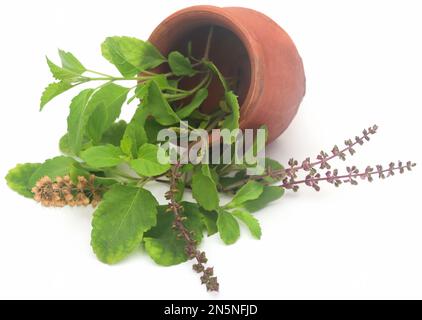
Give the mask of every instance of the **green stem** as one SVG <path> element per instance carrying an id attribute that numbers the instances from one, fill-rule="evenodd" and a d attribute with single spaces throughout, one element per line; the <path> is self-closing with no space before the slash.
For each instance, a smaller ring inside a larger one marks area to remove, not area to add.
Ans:
<path id="1" fill-rule="evenodd" d="M 208 60 L 211 44 L 211 40 L 213 35 L 214 27 L 212 26 L 211 25 L 207 40 L 203 60 Z"/>
<path id="2" fill-rule="evenodd" d="M 208 82 L 210 75 L 209 71 L 206 76 L 203 78 L 199 84 L 190 90 L 186 91 L 188 92 L 184 94 L 164 94 L 164 96 L 169 102 L 174 101 L 180 100 L 185 98 L 193 94 L 198 90 L 203 87 Z"/>
<path id="3" fill-rule="evenodd" d="M 93 70 L 87 69 L 86 71 L 94 74 L 99 75 L 110 78 L 113 78 L 113 76 L 100 72 L 95 71 Z"/>
<path id="4" fill-rule="evenodd" d="M 153 180 L 155 179 L 151 177 L 147 177 L 147 178 L 140 179 L 137 184 L 137 186 L 141 188 L 148 182 L 152 180 Z"/>

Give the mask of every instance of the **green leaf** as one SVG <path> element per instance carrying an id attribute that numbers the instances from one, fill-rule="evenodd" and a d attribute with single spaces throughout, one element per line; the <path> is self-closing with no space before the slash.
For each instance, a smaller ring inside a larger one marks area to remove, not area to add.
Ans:
<path id="1" fill-rule="evenodd" d="M 213 63 L 209 61 L 205 61 L 204 64 L 215 74 L 216 74 L 222 85 L 226 93 L 227 92 L 229 91 L 229 88 L 224 76 L 221 73 L 217 67 Z"/>
<path id="2" fill-rule="evenodd" d="M 149 114 L 147 109 L 143 107 L 138 107 L 138 108 L 127 126 L 122 139 L 120 143 L 121 150 L 127 155 L 133 158 L 135 158 L 137 154 L 139 147 L 148 141 L 147 134 L 144 127 L 145 122 Z"/>
<path id="3" fill-rule="evenodd" d="M 216 211 L 208 211 L 202 208 L 200 208 L 201 217 L 204 224 L 207 230 L 208 237 L 218 232 L 217 223 L 217 218 L 218 216 Z"/>
<path id="4" fill-rule="evenodd" d="M 148 93 L 149 86 L 149 82 L 143 82 L 139 84 L 138 84 L 135 90 L 135 97 L 142 101 L 144 100 Z"/>
<path id="5" fill-rule="evenodd" d="M 74 86 L 73 85 L 67 82 L 63 81 L 59 82 L 55 82 L 48 85 L 44 90 L 41 97 L 40 104 L 40 110 L 42 110 L 45 105 L 55 97 L 68 90 L 72 88 Z"/>
<path id="6" fill-rule="evenodd" d="M 181 119 L 183 119 L 189 116 L 197 109 L 198 109 L 208 96 L 208 90 L 205 88 L 200 88 L 196 93 L 191 102 L 187 105 L 180 109 L 176 112 L 177 116 Z"/>
<path id="7" fill-rule="evenodd" d="M 139 148 L 138 157 L 137 159 L 131 160 L 130 165 L 139 175 L 149 177 L 160 175 L 164 173 L 170 169 L 171 165 L 168 163 L 162 164 L 157 157 L 160 148 L 156 145 L 146 143 Z"/>
<path id="8" fill-rule="evenodd" d="M 68 135 L 67 133 L 60 138 L 59 143 L 59 150 L 64 154 L 66 154 L 71 155 L 72 153 L 71 149 L 70 151 Z"/>
<path id="9" fill-rule="evenodd" d="M 148 118 L 147 118 L 145 122 L 144 127 L 148 140 L 148 142 L 153 144 L 157 144 L 157 139 L 160 131 L 167 128 L 167 127 L 164 126 L 158 123 L 154 118 L 150 117 Z"/>
<path id="10" fill-rule="evenodd" d="M 168 62 L 171 70 L 176 76 L 192 76 L 196 74 L 196 72 L 193 68 L 189 59 L 183 56 L 180 52 L 176 51 L 174 51 L 169 54 L 168 58 Z"/>
<path id="11" fill-rule="evenodd" d="M 237 97 L 232 91 L 228 91 L 225 96 L 227 105 L 229 106 L 231 110 L 231 114 L 228 115 L 223 122 L 222 128 L 224 129 L 225 128 L 230 130 L 234 130 L 239 128 L 240 110 L 240 108 L 238 102 Z"/>
<path id="12" fill-rule="evenodd" d="M 160 88 L 161 89 L 165 89 L 171 87 L 166 76 L 163 74 L 157 74 L 153 76 L 149 79 L 155 81 Z"/>
<path id="13" fill-rule="evenodd" d="M 228 245 L 235 243 L 240 236 L 240 228 L 238 223 L 231 213 L 225 210 L 220 209 L 218 212 L 217 225 L 220 236 L 224 243 Z"/>
<path id="14" fill-rule="evenodd" d="M 116 37 L 108 37 L 102 44 L 101 48 L 103 56 L 113 64 L 114 64 L 123 76 L 130 77 L 148 69 L 154 68 L 166 61 L 164 57 L 161 54 L 151 43 L 134 38 L 128 37 Z"/>
<path id="15" fill-rule="evenodd" d="M 68 70 L 58 66 L 46 57 L 47 63 L 52 74 L 55 79 L 70 82 L 72 82 L 78 79 L 79 76 L 80 75 L 70 70 Z"/>
<path id="16" fill-rule="evenodd" d="M 257 219 L 248 212 L 244 210 L 236 210 L 231 214 L 235 217 L 242 221 L 249 229 L 253 237 L 260 239 L 262 234 L 260 225 Z"/>
<path id="17" fill-rule="evenodd" d="M 122 120 L 119 121 L 114 123 L 104 132 L 104 133 L 101 140 L 101 144 L 111 144 L 117 146 L 119 146 L 124 134 L 127 127 L 127 125 L 126 121 Z"/>
<path id="18" fill-rule="evenodd" d="M 75 155 L 71 149 L 70 149 L 68 133 L 66 133 L 60 138 L 59 143 L 59 149 L 63 154 L 70 155 L 74 156 Z M 91 142 L 84 138 L 83 141 L 82 149 L 84 149 L 88 148 L 92 146 Z"/>
<path id="19" fill-rule="evenodd" d="M 94 185 L 98 187 L 107 186 L 107 187 L 110 186 L 117 184 L 119 184 L 119 181 L 115 180 L 115 179 L 110 177 L 106 177 L 96 176 L 95 180 L 94 181 Z"/>
<path id="20" fill-rule="evenodd" d="M 148 110 L 150 114 L 154 117 L 156 121 L 162 125 L 167 126 L 177 123 L 179 123 L 180 119 L 171 107 L 167 101 L 164 97 L 159 87 L 155 81 L 150 81 L 148 87 L 148 92 L 144 100 L 144 105 Z"/>
<path id="21" fill-rule="evenodd" d="M 94 93 L 89 102 L 90 106 L 87 108 L 93 108 L 92 114 L 89 119 L 87 126 L 87 131 L 89 135 L 94 141 L 94 143 L 98 143 L 101 139 L 103 134 L 113 123 L 120 115 L 122 106 L 126 99 L 130 89 L 117 85 L 113 83 L 109 83 L 98 90 Z"/>
<path id="22" fill-rule="evenodd" d="M 73 165 L 76 161 L 72 158 L 64 156 L 59 156 L 54 158 L 46 160 L 38 169 L 33 172 L 29 179 L 28 183 L 28 187 L 30 188 L 34 187 L 37 181 L 43 177 L 46 176 L 50 177 L 53 181 L 58 176 L 62 177 L 69 174 Z"/>
<path id="23" fill-rule="evenodd" d="M 79 75 L 86 71 L 86 69 L 80 62 L 72 53 L 63 51 L 64 50 L 57 50 L 59 51 L 59 55 L 62 63 L 62 67 Z"/>
<path id="24" fill-rule="evenodd" d="M 73 98 L 70 106 L 70 111 L 69 115 L 67 119 L 68 129 L 68 138 L 69 146 L 74 155 L 78 155 L 82 147 L 87 125 L 90 117 L 96 106 L 88 103 L 94 91 L 93 89 L 86 89 L 81 91 L 77 96 Z"/>
<path id="25" fill-rule="evenodd" d="M 234 208 L 239 206 L 243 203 L 249 200 L 253 200 L 256 199 L 262 194 L 263 190 L 263 185 L 255 181 L 250 181 L 247 183 L 239 189 L 233 198 L 225 207 L 230 208 Z"/>
<path id="26" fill-rule="evenodd" d="M 185 251 L 186 243 L 184 239 L 177 238 L 177 232 L 172 227 L 175 217 L 171 212 L 166 212 L 167 206 L 160 206 L 157 218 L 157 225 L 145 234 L 144 238 L 145 248 L 146 251 L 155 262 L 160 265 L 167 266 L 175 265 L 187 261 L 188 258 Z M 190 231 L 193 232 L 193 236 L 197 243 L 200 243 L 202 236 L 202 222 L 195 208 L 194 204 L 183 202 L 182 204 L 185 209 L 181 215 L 187 218 L 183 222 L 184 226 Z"/>
<path id="27" fill-rule="evenodd" d="M 70 170 L 69 175 L 72 181 L 76 184 L 78 183 L 78 178 L 79 176 L 83 176 L 88 179 L 90 175 L 90 172 L 87 170 L 81 167 L 81 166 L 79 163 L 75 162 L 70 168 Z"/>
<path id="28" fill-rule="evenodd" d="M 255 212 L 263 208 L 269 203 L 278 199 L 282 197 L 284 193 L 284 189 L 280 187 L 276 186 L 264 186 L 262 194 L 256 199 L 254 200 L 247 201 L 241 205 L 250 212 Z"/>
<path id="29" fill-rule="evenodd" d="M 12 169 L 8 173 L 5 178 L 9 187 L 14 191 L 25 197 L 29 198 L 33 198 L 33 194 L 31 190 L 33 188 L 29 184 L 29 180 L 31 176 L 41 165 L 40 163 L 27 163 L 23 164 L 18 164 Z"/>
<path id="30" fill-rule="evenodd" d="M 192 178 L 192 194 L 196 201 L 205 209 L 210 211 L 218 209 L 219 203 L 219 197 L 215 183 L 211 176 L 208 165 L 202 164 L 200 169 L 196 168 L 195 172 Z"/>
<path id="31" fill-rule="evenodd" d="M 112 167 L 124 162 L 124 155 L 120 149 L 121 148 L 108 144 L 110 145 L 95 146 L 81 152 L 81 158 L 90 166 L 95 168 L 99 168 Z"/>
<path id="32" fill-rule="evenodd" d="M 144 232 L 156 225 L 157 219 L 157 209 L 158 203 L 152 194 L 147 190 L 132 186 L 114 185 L 104 196 L 98 208 L 94 213 L 92 224 L 91 244 L 95 253 L 100 261 L 110 264 L 116 263 L 120 261 L 140 246 Z"/>
<path id="33" fill-rule="evenodd" d="M 186 173 L 191 172 L 193 171 L 195 167 L 194 166 L 192 163 L 188 163 L 184 164 L 180 169 L 181 174 L 182 173 Z"/>
<path id="34" fill-rule="evenodd" d="M 234 176 L 228 176 L 220 177 L 220 178 L 219 182 L 221 187 L 224 189 L 234 184 L 236 184 L 243 180 L 245 180 L 247 177 L 246 173 L 246 169 L 242 169 L 242 170 L 236 172 Z M 235 190 L 237 189 L 232 189 Z"/>

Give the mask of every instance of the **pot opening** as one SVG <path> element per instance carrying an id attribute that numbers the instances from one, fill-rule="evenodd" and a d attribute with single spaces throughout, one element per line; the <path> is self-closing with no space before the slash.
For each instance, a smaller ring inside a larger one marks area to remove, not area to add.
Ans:
<path id="1" fill-rule="evenodd" d="M 214 29 L 210 45 L 209 58 L 219 69 L 227 80 L 230 88 L 238 95 L 240 106 L 245 101 L 251 82 L 251 66 L 249 56 L 247 50 L 237 35 L 228 29 L 221 26 L 213 25 Z M 208 35 L 212 24 L 204 25 L 189 25 L 172 32 L 171 42 L 166 45 L 164 55 L 174 50 L 180 51 L 184 55 L 188 55 L 188 43 L 191 42 L 192 54 L 194 58 L 201 59 L 204 55 Z M 209 96 L 200 110 L 207 113 L 214 111 L 224 94 L 224 90 L 218 79 L 215 76 L 209 87 Z M 188 89 L 194 87 L 200 80 L 202 76 L 196 76 L 181 83 L 181 87 Z"/>

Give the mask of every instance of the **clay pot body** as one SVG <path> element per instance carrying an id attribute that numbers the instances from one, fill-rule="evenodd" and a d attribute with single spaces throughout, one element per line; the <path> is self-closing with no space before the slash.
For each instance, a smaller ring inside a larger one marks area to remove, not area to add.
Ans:
<path id="1" fill-rule="evenodd" d="M 302 61 L 293 42 L 284 30 L 279 27 L 276 23 L 262 13 L 247 8 L 233 7 L 222 8 L 211 6 L 194 6 L 179 11 L 166 18 L 152 33 L 149 40 L 165 55 L 174 50 L 187 54 L 188 42 L 191 41 L 193 56 L 199 58 L 203 57 L 210 26 L 215 26 L 209 54 L 209 59 L 214 62 L 231 84 L 233 89 L 239 97 L 241 115 L 240 120 L 241 129 L 249 128 L 254 129 L 266 124 L 269 131 L 269 143 L 278 137 L 288 126 L 292 120 L 305 93 L 305 77 Z M 209 88 L 209 97 L 202 107 L 202 112 L 209 112 L 216 107 L 224 92 L 222 87 L 218 80 L 214 79 Z M 190 87 L 189 82 L 185 86 Z"/>

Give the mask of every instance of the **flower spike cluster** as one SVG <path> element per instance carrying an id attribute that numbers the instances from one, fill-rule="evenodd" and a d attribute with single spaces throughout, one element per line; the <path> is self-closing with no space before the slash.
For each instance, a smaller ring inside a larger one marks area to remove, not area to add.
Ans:
<path id="1" fill-rule="evenodd" d="M 196 259 L 196 262 L 193 266 L 193 270 L 198 273 L 202 273 L 202 276 L 200 277 L 201 283 L 205 285 L 208 291 L 219 291 L 219 284 L 217 279 L 214 275 L 213 267 L 204 267 L 208 260 L 205 253 L 197 249 L 197 244 L 193 237 L 195 235 L 186 228 L 183 222 L 186 218 L 180 214 L 184 209 L 182 205 L 176 200 L 176 193 L 179 191 L 177 187 L 178 182 L 181 177 L 181 173 L 179 171 L 180 167 L 180 163 L 176 163 L 172 167 L 169 173 L 170 181 L 170 190 L 166 192 L 165 196 L 168 201 L 169 199 L 168 211 L 172 212 L 175 218 L 172 226 L 178 233 L 178 237 L 184 239 L 186 243 L 185 252 L 190 260 Z"/>
<path id="2" fill-rule="evenodd" d="M 352 185 L 358 185 L 358 179 L 372 182 L 376 176 L 381 179 L 392 176 L 397 172 L 403 173 L 407 170 L 410 171 L 416 164 L 410 161 L 405 164 L 399 160 L 397 163 L 391 162 L 386 169 L 381 165 L 377 165 L 375 169 L 368 165 L 362 172 L 356 166 L 346 167 L 346 172 L 340 175 L 338 169 L 330 170 L 332 165 L 328 162 L 336 157 L 345 161 L 348 153 L 351 155 L 355 154 L 354 146 L 361 145 L 370 140 L 370 136 L 377 132 L 378 127 L 375 125 L 363 131 L 361 136 L 356 136 L 354 140 L 350 139 L 345 141 L 345 147 L 341 150 L 336 144 L 331 151 L 331 155 L 323 151 L 317 156 L 315 162 L 311 162 L 310 158 L 306 158 L 300 166 L 298 160 L 290 159 L 288 163 L 290 167 L 275 172 L 271 172 L 271 176 L 283 179 L 280 187 L 297 191 L 300 184 L 304 184 L 319 192 L 320 189 L 319 182 L 324 181 L 334 185 L 337 187 L 344 183 L 349 183 Z M 298 181 L 298 172 L 305 172 L 305 178 Z M 327 169 L 327 172 L 321 170 Z"/>
<path id="3" fill-rule="evenodd" d="M 99 188 L 95 187 L 94 183 L 95 179 L 95 175 L 91 175 L 88 180 L 83 176 L 78 176 L 76 185 L 68 175 L 61 177 L 56 177 L 54 183 L 47 175 L 38 180 L 35 186 L 32 190 L 35 200 L 45 206 L 50 207 L 62 207 L 66 205 L 73 206 L 86 206 L 90 204 L 94 207 L 101 201 L 101 194 Z"/>

